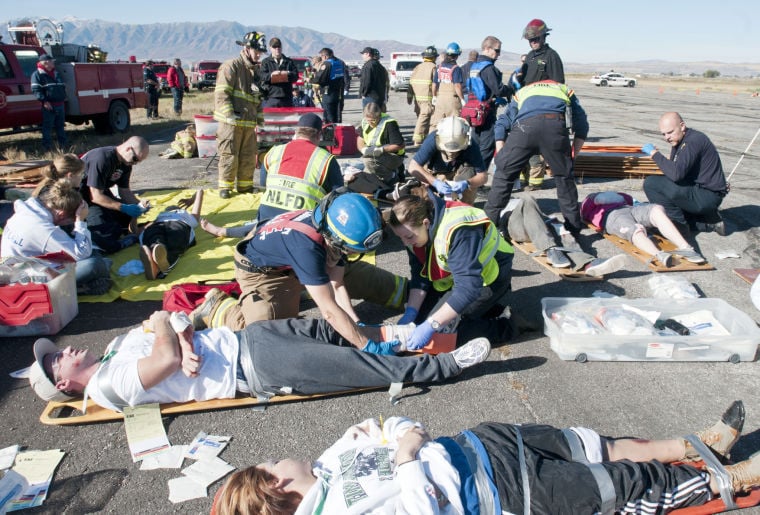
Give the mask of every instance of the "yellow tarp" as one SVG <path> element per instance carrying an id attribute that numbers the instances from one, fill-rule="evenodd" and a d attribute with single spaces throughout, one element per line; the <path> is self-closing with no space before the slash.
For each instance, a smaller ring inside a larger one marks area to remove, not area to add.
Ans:
<path id="1" fill-rule="evenodd" d="M 110 302 L 118 298 L 132 301 L 161 300 L 164 292 L 168 290 L 175 284 L 208 280 L 225 281 L 234 279 L 233 249 L 237 240 L 229 238 L 216 238 L 199 227 L 195 229 L 196 245 L 190 248 L 181 256 L 177 265 L 170 272 L 166 278 L 148 281 L 143 274 L 122 277 L 117 274 L 120 267 L 131 260 L 139 259 L 139 245 L 135 245 L 109 256 L 114 261 L 110 271 L 113 282 L 111 289 L 107 294 L 99 296 L 79 296 L 79 302 Z M 201 214 L 217 226 L 236 225 L 255 219 L 260 199 L 260 193 L 234 195 L 228 199 L 220 199 L 217 190 L 205 190 Z M 179 200 L 191 196 L 195 190 L 172 190 L 168 191 L 154 191 L 143 194 L 140 198 L 150 200 L 152 209 L 139 219 L 140 223 L 151 221 L 168 206 L 176 205 Z"/>
<path id="2" fill-rule="evenodd" d="M 217 282 L 234 280 L 233 250 L 238 240 L 230 238 L 217 238 L 206 232 L 198 226 L 195 231 L 196 245 L 188 249 L 180 258 L 176 266 L 171 270 L 166 278 L 148 281 L 142 273 L 123 277 L 118 275 L 119 268 L 130 260 L 139 260 L 139 245 L 132 246 L 108 257 L 114 260 L 111 268 L 112 286 L 108 293 L 100 296 L 79 296 L 79 302 L 110 302 L 118 298 L 131 301 L 162 300 L 164 292 L 170 289 L 172 285 L 190 282 L 212 281 Z M 261 194 L 257 193 L 233 195 L 230 199 L 220 199 L 217 190 L 205 190 L 201 215 L 218 226 L 234 226 L 256 219 Z M 176 205 L 179 200 L 191 196 L 196 190 L 149 191 L 139 197 L 150 201 L 153 208 L 138 220 L 141 223 L 153 220 L 168 206 Z M 364 255 L 363 260 L 374 264 L 374 253 Z"/>

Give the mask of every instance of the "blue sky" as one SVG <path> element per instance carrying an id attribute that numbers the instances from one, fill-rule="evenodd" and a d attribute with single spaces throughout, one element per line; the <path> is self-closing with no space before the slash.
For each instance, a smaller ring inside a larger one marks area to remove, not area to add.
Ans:
<path id="1" fill-rule="evenodd" d="M 419 2 L 395 0 L 356 2 L 324 0 L 226 0 L 219 2 L 208 0 L 163 1 L 131 0 L 124 2 L 104 0 L 37 0 L 28 3 L 9 0 L 3 0 L 0 18 L 17 21 L 21 17 L 47 17 L 58 20 L 66 16 L 141 24 L 184 21 L 203 22 L 231 20 L 247 25 L 274 25 L 309 28 L 323 32 L 333 32 L 357 39 L 393 39 L 411 44 L 444 46 L 451 41 L 456 41 L 464 48 L 477 48 L 484 36 L 490 34 L 499 37 L 507 51 L 522 53 L 529 49 L 526 41 L 521 39 L 522 29 L 532 18 L 542 18 L 553 31 L 548 40 L 565 61 L 582 63 L 643 60 L 749 62 L 760 62 L 760 12 L 755 1 L 734 0 L 690 2 L 641 0 L 635 2 L 593 1 L 489 2 L 436 0 Z"/>

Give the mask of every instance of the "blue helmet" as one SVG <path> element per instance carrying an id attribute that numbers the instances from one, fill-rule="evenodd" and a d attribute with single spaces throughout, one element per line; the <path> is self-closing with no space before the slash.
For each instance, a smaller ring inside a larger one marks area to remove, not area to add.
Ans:
<path id="1" fill-rule="evenodd" d="M 382 240 L 383 233 L 380 213 L 367 198 L 357 193 L 351 193 L 342 187 L 324 197 L 313 212 L 313 220 L 319 231 L 331 245 L 343 251 L 360 252 L 370 251 L 378 247 Z"/>
<path id="2" fill-rule="evenodd" d="M 459 56 L 461 53 L 461 49 L 457 42 L 452 42 L 447 45 L 447 47 L 445 53 L 448 55 Z"/>

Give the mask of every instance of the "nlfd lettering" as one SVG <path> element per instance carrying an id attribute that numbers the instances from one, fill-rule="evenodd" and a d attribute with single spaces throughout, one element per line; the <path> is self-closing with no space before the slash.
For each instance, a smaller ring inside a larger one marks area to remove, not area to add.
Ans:
<path id="1" fill-rule="evenodd" d="M 293 210 L 300 210 L 305 208 L 305 198 L 292 193 L 287 193 L 280 191 L 267 190 L 266 195 L 266 201 L 269 203 L 273 203 L 279 206 L 287 207 Z"/>

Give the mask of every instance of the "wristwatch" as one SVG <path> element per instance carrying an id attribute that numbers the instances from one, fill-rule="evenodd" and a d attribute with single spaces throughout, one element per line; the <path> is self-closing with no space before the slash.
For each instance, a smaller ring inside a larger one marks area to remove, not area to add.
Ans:
<path id="1" fill-rule="evenodd" d="M 441 328 L 441 324 L 437 321 L 431 318 L 429 318 L 428 321 L 433 329 L 436 331 L 437 331 Z"/>

